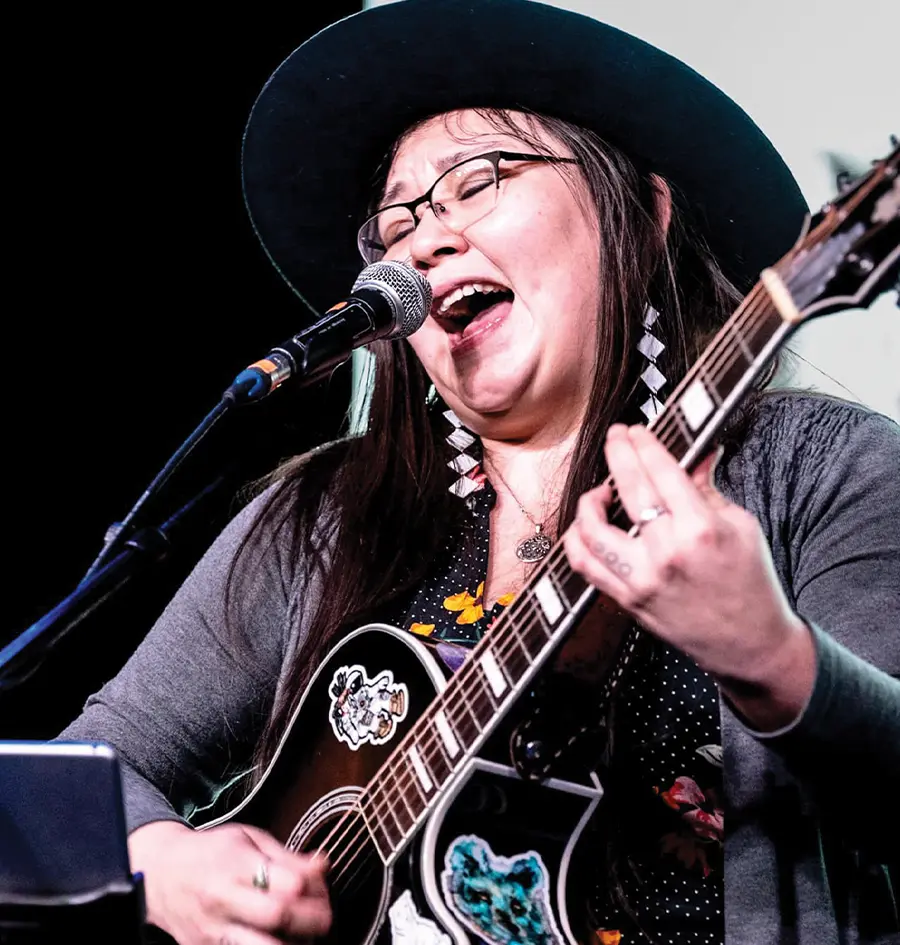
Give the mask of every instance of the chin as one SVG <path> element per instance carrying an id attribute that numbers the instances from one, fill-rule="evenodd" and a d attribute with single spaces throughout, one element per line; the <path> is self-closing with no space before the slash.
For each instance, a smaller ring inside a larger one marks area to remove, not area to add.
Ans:
<path id="1" fill-rule="evenodd" d="M 454 411 L 465 424 L 475 432 L 481 434 L 491 427 L 506 420 L 515 412 L 516 408 L 521 402 L 521 390 L 512 391 L 506 390 L 502 392 L 488 392 L 484 391 L 455 399 Z"/>

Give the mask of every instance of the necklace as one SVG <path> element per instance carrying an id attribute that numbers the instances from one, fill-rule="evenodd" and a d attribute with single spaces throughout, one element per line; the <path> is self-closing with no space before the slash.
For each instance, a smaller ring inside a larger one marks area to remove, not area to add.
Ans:
<path id="1" fill-rule="evenodd" d="M 508 493 L 522 512 L 535 528 L 535 533 L 519 541 L 515 550 L 516 556 L 521 560 L 527 563 L 532 563 L 542 560 L 551 549 L 552 543 L 549 537 L 543 530 L 543 523 L 536 521 L 519 500 L 496 466 L 493 471 L 505 487 Z"/>

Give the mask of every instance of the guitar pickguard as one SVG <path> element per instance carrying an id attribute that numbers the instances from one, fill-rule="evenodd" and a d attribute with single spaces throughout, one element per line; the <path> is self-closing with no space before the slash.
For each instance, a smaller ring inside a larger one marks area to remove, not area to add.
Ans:
<path id="1" fill-rule="evenodd" d="M 495 945 L 577 945 L 580 931 L 571 928 L 569 902 L 583 901 L 586 891 L 580 888 L 573 865 L 579 840 L 603 793 L 598 782 L 586 784 L 550 779 L 540 783 L 521 779 L 513 767 L 477 757 L 455 791 L 440 802 L 425 827 L 420 850 L 420 867 L 426 901 L 435 917 L 459 945 L 482 941 Z"/>

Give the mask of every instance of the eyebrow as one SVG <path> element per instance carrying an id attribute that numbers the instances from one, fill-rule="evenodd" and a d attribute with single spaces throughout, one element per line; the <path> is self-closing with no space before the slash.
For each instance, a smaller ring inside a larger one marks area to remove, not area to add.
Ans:
<path id="1" fill-rule="evenodd" d="M 457 151 L 439 158 L 435 163 L 435 168 L 438 172 L 437 177 L 441 176 L 445 171 L 469 157 L 474 157 L 481 153 L 487 153 L 501 146 L 484 145 L 488 148 L 488 152 L 478 151 L 472 148 Z M 376 209 L 382 209 L 394 202 L 402 191 L 404 186 L 403 182 L 397 182 L 386 189 Z"/>

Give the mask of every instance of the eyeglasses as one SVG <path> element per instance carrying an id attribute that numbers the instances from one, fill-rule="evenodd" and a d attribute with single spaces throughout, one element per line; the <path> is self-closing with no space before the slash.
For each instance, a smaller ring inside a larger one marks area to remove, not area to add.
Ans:
<path id="1" fill-rule="evenodd" d="M 498 202 L 500 178 L 499 161 L 512 161 L 554 163 L 579 163 L 576 158 L 494 151 L 467 159 L 451 167 L 440 176 L 426 193 L 412 201 L 385 206 L 368 218 L 359 229 L 357 243 L 363 259 L 368 265 L 383 259 L 397 259 L 409 256 L 409 247 L 413 233 L 420 220 L 416 212 L 422 204 L 428 204 L 436 217 L 450 232 L 459 233 L 491 212 Z"/>

